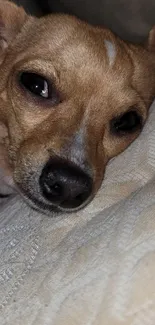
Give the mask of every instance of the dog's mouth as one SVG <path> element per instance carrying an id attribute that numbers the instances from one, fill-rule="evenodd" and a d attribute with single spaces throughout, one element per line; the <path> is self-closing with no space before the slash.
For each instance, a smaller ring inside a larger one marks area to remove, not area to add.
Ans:
<path id="1" fill-rule="evenodd" d="M 20 193 L 24 199 L 33 209 L 38 211 L 41 212 L 42 212 L 49 215 L 49 214 L 51 215 L 58 214 L 62 213 L 62 212 L 58 206 L 47 204 L 41 201 L 29 194 L 25 192 L 20 190 Z"/>
<path id="2" fill-rule="evenodd" d="M 78 211 L 86 207 L 90 202 L 93 198 L 93 196 L 88 198 L 84 203 L 79 206 L 75 208 L 65 208 L 65 207 L 54 204 L 48 204 L 38 199 L 32 195 L 28 193 L 22 189 L 22 191 L 18 186 L 18 190 L 23 198 L 28 204 L 31 207 L 35 210 L 51 216 L 58 215 L 64 213 L 73 213 Z"/>

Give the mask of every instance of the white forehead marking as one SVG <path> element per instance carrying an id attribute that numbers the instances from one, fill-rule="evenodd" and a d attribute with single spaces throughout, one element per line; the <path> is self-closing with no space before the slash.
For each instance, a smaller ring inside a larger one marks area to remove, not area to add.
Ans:
<path id="1" fill-rule="evenodd" d="M 104 41 L 105 44 L 108 56 L 110 65 L 112 65 L 114 63 L 116 56 L 116 50 L 115 46 L 111 41 L 107 40 Z"/>

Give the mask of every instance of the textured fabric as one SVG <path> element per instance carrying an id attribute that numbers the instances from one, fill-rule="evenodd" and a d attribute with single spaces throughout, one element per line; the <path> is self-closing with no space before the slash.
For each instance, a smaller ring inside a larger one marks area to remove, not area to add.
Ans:
<path id="1" fill-rule="evenodd" d="M 75 214 L 52 218 L 40 214 L 28 208 L 22 200 L 17 197 L 1 202 L 0 225 L 0 325 L 9 325 L 155 325 L 155 319 L 155 185 L 155 110 L 152 105 L 149 119 L 141 135 L 124 153 L 113 160 L 108 167 L 103 185 L 97 196 L 86 209 Z"/>

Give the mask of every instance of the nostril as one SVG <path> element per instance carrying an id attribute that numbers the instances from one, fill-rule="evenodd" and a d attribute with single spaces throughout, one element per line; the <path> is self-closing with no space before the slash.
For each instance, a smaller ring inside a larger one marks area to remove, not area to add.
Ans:
<path id="1" fill-rule="evenodd" d="M 47 177 L 42 176 L 44 177 L 41 180 L 41 187 L 43 195 L 47 200 L 52 201 L 60 201 L 63 196 L 64 189 L 62 184 L 55 179 L 54 175 L 52 175 L 51 173 L 47 175 Z"/>
<path id="2" fill-rule="evenodd" d="M 54 185 L 53 183 L 52 189 L 56 196 L 57 195 L 62 195 L 63 190 L 62 192 L 62 186 L 60 184 L 56 183 Z"/>
<path id="3" fill-rule="evenodd" d="M 61 207 L 64 208 L 76 208 L 78 207 L 87 200 L 90 194 L 90 192 L 88 191 L 83 192 L 85 193 L 81 193 L 75 196 L 75 197 L 73 196 L 69 198 L 68 198 L 61 203 Z"/>
<path id="4" fill-rule="evenodd" d="M 48 180 L 44 182 L 44 192 L 45 190 L 47 195 L 47 192 L 50 196 L 52 194 L 54 196 L 58 196 L 62 195 L 63 191 L 63 189 L 61 185 L 57 182 L 54 182 L 50 180 Z"/>

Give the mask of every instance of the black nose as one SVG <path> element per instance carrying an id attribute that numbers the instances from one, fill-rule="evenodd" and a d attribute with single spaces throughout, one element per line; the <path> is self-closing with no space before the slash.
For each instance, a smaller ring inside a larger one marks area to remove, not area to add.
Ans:
<path id="1" fill-rule="evenodd" d="M 88 199 L 92 192 L 92 178 L 77 166 L 72 163 L 62 159 L 57 159 L 53 160 L 51 159 L 44 168 L 40 177 L 40 187 L 44 198 L 53 203 L 61 207 L 70 209 L 78 207 L 84 203 Z"/>

